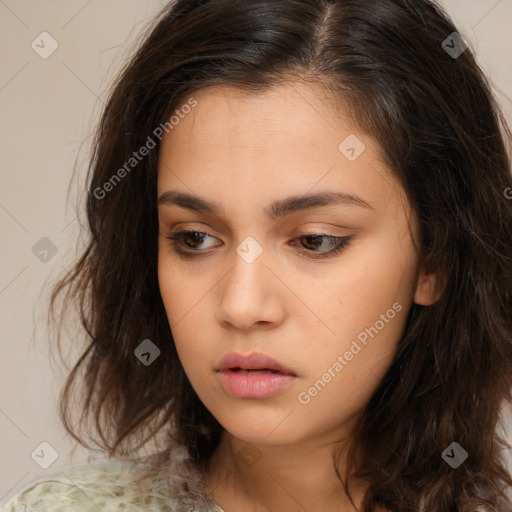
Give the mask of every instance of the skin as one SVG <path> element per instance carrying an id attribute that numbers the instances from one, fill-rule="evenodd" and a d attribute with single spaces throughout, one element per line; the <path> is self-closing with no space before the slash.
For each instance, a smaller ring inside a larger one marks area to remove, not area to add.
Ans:
<path id="1" fill-rule="evenodd" d="M 343 490 L 331 459 L 335 449 L 340 450 L 340 470 L 343 475 L 343 451 L 357 417 L 390 366 L 412 302 L 428 305 L 434 302 L 435 275 L 418 268 L 416 220 L 401 186 L 384 164 L 377 143 L 364 133 L 314 85 L 290 81 L 263 93 L 248 94 L 226 86 L 205 88 L 194 94 L 197 104 L 162 140 L 159 156 L 158 197 L 168 190 L 187 192 L 220 204 L 222 217 L 167 204 L 158 205 L 160 226 L 158 264 L 160 289 L 181 363 L 198 396 L 225 429 L 219 446 L 203 475 L 208 491 L 226 511 L 341 511 L 354 510 Z M 285 390 L 267 399 L 247 399 L 230 396 L 221 386 L 214 367 L 229 353 L 263 352 L 294 371 L 298 375 Z M 374 208 L 340 204 L 300 211 L 282 219 L 268 220 L 262 210 L 276 200 L 319 191 L 339 191 L 359 196 Z M 372 326 L 397 302 L 403 307 L 307 405 L 298 401 L 298 394 L 308 390 L 366 328 Z M 189 260 L 179 257 L 167 236 L 183 229 L 207 232 L 211 238 L 186 238 L 190 252 L 199 250 L 203 255 Z M 304 233 L 354 237 L 339 254 L 315 259 L 334 247 L 328 239 L 303 239 Z M 355 161 L 348 160 L 337 147 L 350 134 L 355 134 L 367 147 Z M 264 251 L 250 264 L 235 250 L 250 235 Z M 365 482 L 354 482 L 354 498 L 359 507 Z M 243 453 L 254 452 L 257 462 L 249 465 Z"/>

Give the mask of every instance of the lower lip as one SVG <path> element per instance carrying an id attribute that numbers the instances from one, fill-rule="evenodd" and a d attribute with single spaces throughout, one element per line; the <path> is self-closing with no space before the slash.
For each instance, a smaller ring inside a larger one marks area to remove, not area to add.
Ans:
<path id="1" fill-rule="evenodd" d="M 246 373 L 230 370 L 224 370 L 216 373 L 218 373 L 222 387 L 231 395 L 242 398 L 266 398 L 274 395 L 286 388 L 295 377 L 293 375 L 277 373 Z"/>

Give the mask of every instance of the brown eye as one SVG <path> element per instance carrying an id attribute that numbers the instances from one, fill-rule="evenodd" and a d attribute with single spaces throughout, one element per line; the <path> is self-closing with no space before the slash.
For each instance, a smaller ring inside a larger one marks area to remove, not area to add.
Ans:
<path id="1" fill-rule="evenodd" d="M 336 237 L 331 235 L 321 234 L 305 234 L 298 237 L 296 240 L 299 240 L 302 247 L 308 246 L 306 248 L 307 252 L 319 253 L 320 257 L 332 255 L 340 253 L 348 244 L 353 237 L 352 236 L 342 237 Z M 322 251 L 316 250 L 323 245 L 326 239 L 328 243 L 333 249 Z"/>
<path id="2" fill-rule="evenodd" d="M 180 237 L 184 244 L 188 247 L 193 249 L 197 249 L 197 246 L 201 244 L 208 235 L 205 233 L 193 231 L 188 232 L 184 232 L 182 236 Z"/>
<path id="3" fill-rule="evenodd" d="M 293 241 L 299 240 L 300 245 L 306 252 L 314 254 L 318 252 L 318 256 L 311 256 L 315 258 L 326 257 L 340 253 L 349 243 L 353 236 L 340 237 L 324 234 L 318 234 L 305 234 L 298 237 Z M 171 242 L 176 252 L 183 257 L 190 259 L 202 255 L 205 251 L 200 248 L 207 238 L 215 238 L 205 232 L 184 230 L 167 237 Z M 318 248 L 327 245 L 324 250 Z M 298 245 L 294 243 L 291 245 Z"/>
<path id="4" fill-rule="evenodd" d="M 174 235 L 165 237 L 172 241 L 175 251 L 179 254 L 194 257 L 194 252 L 200 253 L 201 249 L 199 248 L 207 238 L 215 238 L 205 232 L 197 231 L 189 231 L 186 230 L 175 233 Z"/>

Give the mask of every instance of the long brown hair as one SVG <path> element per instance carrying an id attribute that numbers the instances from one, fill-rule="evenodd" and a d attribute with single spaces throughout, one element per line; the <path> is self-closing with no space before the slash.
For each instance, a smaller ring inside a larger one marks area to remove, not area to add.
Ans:
<path id="1" fill-rule="evenodd" d="M 222 428 L 197 397 L 180 364 L 159 291 L 157 276 L 157 166 L 160 135 L 173 114 L 201 88 L 224 83 L 250 92 L 262 90 L 295 77 L 325 88 L 335 101 L 343 99 L 358 125 L 379 143 L 388 164 L 404 188 L 417 215 L 421 234 L 420 264 L 447 277 L 441 298 L 431 306 L 412 305 L 393 363 L 361 415 L 350 451 L 351 474 L 369 480 L 363 511 L 372 512 L 378 504 L 394 511 L 473 511 L 479 504 L 504 511 L 504 491 L 512 482 L 501 457 L 503 447 L 511 447 L 497 434 L 501 406 L 512 401 L 512 182 L 509 151 L 511 135 L 485 77 L 448 16 L 431 0 L 176 0 L 162 10 L 114 84 L 95 135 L 88 176 L 87 211 L 88 244 L 77 264 L 54 287 L 50 312 L 54 318 L 59 296 L 64 309 L 77 302 L 88 345 L 70 374 L 61 397 L 61 414 L 67 430 L 86 448 L 85 437 L 76 435 L 69 419 L 74 386 L 82 370 L 80 393 L 85 418 L 93 416 L 100 447 L 111 456 L 131 453 L 161 432 L 185 445 L 198 467 L 205 467 L 219 440 Z M 148 367 L 133 352 L 147 338 L 161 350 L 159 357 Z M 455 441 L 469 456 L 455 469 L 441 455 Z M 150 137 L 157 146 L 135 163 L 133 153 L 149 143 Z"/>

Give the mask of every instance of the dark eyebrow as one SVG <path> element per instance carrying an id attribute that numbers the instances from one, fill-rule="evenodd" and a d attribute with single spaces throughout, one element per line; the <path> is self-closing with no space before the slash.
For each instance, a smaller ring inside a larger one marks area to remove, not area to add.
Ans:
<path id="1" fill-rule="evenodd" d="M 264 211 L 265 216 L 272 220 L 278 219 L 300 211 L 324 206 L 337 205 L 349 205 L 362 207 L 375 210 L 370 204 L 357 196 L 345 193 L 329 191 L 299 196 L 294 196 L 284 199 L 276 201 L 267 207 Z M 175 205 L 199 212 L 209 213 L 219 217 L 222 216 L 222 209 L 220 205 L 197 196 L 188 193 L 175 191 L 170 190 L 162 194 L 158 200 L 158 205 Z"/>

